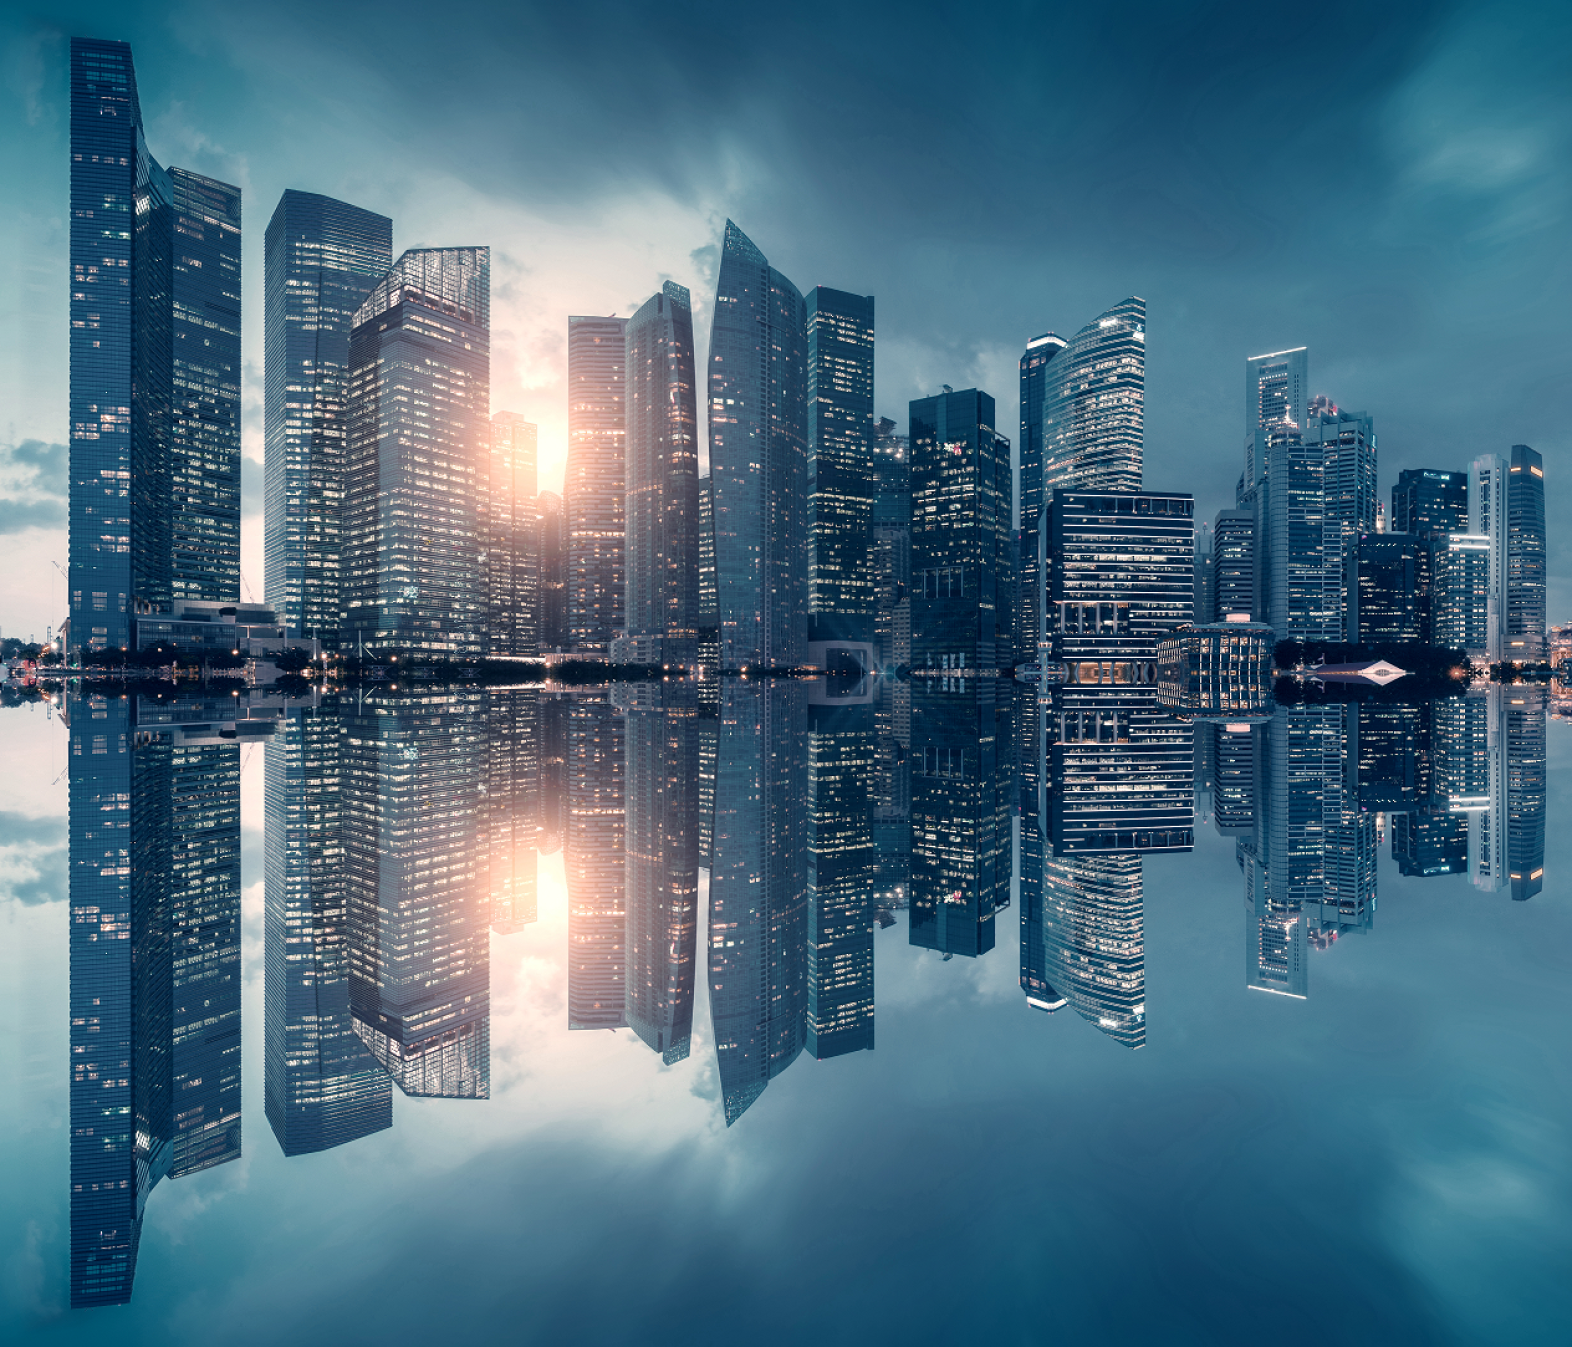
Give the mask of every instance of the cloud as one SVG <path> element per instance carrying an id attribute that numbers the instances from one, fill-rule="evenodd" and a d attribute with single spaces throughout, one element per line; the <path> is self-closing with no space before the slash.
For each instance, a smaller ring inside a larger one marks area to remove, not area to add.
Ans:
<path id="1" fill-rule="evenodd" d="M 52 528 L 63 527 L 66 522 L 65 508 L 60 502 L 53 500 L 27 502 L 0 498 L 0 535 L 18 533 L 33 528 Z"/>
<path id="2" fill-rule="evenodd" d="M 36 818 L 12 811 L 0 811 L 0 894 L 27 905 L 38 905 L 66 900 L 68 868 L 67 822 L 61 817 Z"/>
<path id="3" fill-rule="evenodd" d="M 32 471 L 36 476 L 31 484 L 36 491 L 64 498 L 67 493 L 68 451 L 66 445 L 27 438 L 15 446 L 0 446 L 0 451 L 6 452 L 11 463 Z"/>

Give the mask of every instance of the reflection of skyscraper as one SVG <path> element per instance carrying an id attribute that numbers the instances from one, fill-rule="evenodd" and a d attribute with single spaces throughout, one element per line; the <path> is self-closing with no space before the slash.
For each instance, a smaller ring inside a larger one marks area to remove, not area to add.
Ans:
<path id="1" fill-rule="evenodd" d="M 556 855 L 562 848 L 566 833 L 568 812 L 567 737 L 568 698 L 560 694 L 542 696 L 539 705 L 540 741 L 539 752 L 539 854 Z"/>
<path id="2" fill-rule="evenodd" d="M 346 715 L 342 745 L 344 834 L 350 928 L 350 996 L 356 1031 L 405 1094 L 475 1099 L 489 1097 L 489 903 L 482 885 L 477 849 L 485 725 L 484 708 L 474 694 L 412 696 L 389 703 L 366 702 Z"/>
<path id="3" fill-rule="evenodd" d="M 587 654 L 608 655 L 612 638 L 624 626 L 625 450 L 625 341 L 627 320 L 613 317 L 571 316 L 568 321 L 569 441 L 563 493 L 564 530 L 566 543 L 566 613 L 568 648 Z"/>
<path id="4" fill-rule="evenodd" d="M 1132 1049 L 1144 1046 L 1146 1033 L 1144 969 L 1144 894 L 1141 856 L 1128 853 L 1103 856 L 1068 858 L 1049 857 L 1044 864 L 1041 920 L 1044 984 L 1034 1004 L 1050 1012 L 1066 1002 L 1108 1036 Z"/>
<path id="5" fill-rule="evenodd" d="M 697 551 L 699 520 L 695 383 L 692 318 L 687 289 L 670 281 L 631 318 L 626 329 L 626 630 L 630 639 L 630 657 L 637 662 L 688 666 L 696 662 L 699 619 Z"/>
<path id="6" fill-rule="evenodd" d="M 290 708 L 267 748 L 265 796 L 265 1111 L 285 1156 L 325 1150 L 391 1125 L 391 1083 L 354 1030 L 349 993 L 348 881 L 344 865 L 340 729 L 336 706 Z"/>
<path id="7" fill-rule="evenodd" d="M 160 168 L 144 141 L 131 49 L 124 43 L 75 38 L 71 42 L 72 154 L 71 174 L 70 635 L 72 650 L 130 647 L 135 614 L 167 611 L 175 600 L 237 601 L 239 597 L 240 337 L 241 193 L 236 188 L 185 170 Z"/>
<path id="8" fill-rule="evenodd" d="M 673 682 L 630 684 L 622 691 L 626 699 L 626 943 L 625 1020 L 643 1041 L 669 1064 L 688 1057 L 692 1025 L 697 927 L 698 838 L 698 722 L 696 690 L 688 680 Z"/>
<path id="9" fill-rule="evenodd" d="M 911 882 L 909 940 L 912 945 L 975 958 L 995 947 L 995 914 L 1010 904 L 1010 821 L 1013 805 L 1009 789 L 999 790 L 1000 757 L 1008 761 L 1008 746 L 1001 752 L 996 713 L 997 679 L 920 679 L 913 688 L 911 764 Z"/>
<path id="10" fill-rule="evenodd" d="M 540 692 L 534 688 L 495 688 L 484 693 L 486 736 L 479 838 L 482 880 L 489 900 L 489 923 L 498 934 L 515 933 L 537 919 L 537 850 L 540 840 Z"/>
<path id="11" fill-rule="evenodd" d="M 872 886 L 875 856 L 872 829 L 872 788 L 875 746 L 873 705 L 868 702 L 844 705 L 810 704 L 808 715 L 808 820 L 807 1049 L 820 1060 L 874 1047 L 874 971 Z"/>
<path id="12" fill-rule="evenodd" d="M 1451 716 L 1474 730 L 1471 746 L 1465 729 L 1454 734 L 1464 745 L 1453 754 L 1457 767 L 1474 766 L 1477 786 L 1483 780 L 1487 793 L 1470 800 L 1469 870 L 1474 886 L 1491 893 L 1510 888 L 1513 899 L 1524 900 L 1542 891 L 1544 865 L 1546 768 L 1544 688 L 1532 686 L 1491 684 L 1482 692 L 1451 701 L 1465 704 Z"/>
<path id="13" fill-rule="evenodd" d="M 340 622 L 341 519 L 345 486 L 351 319 L 372 288 L 391 266 L 391 222 L 388 218 L 318 194 L 285 190 L 266 231 L 265 324 L 265 598 L 292 633 L 335 640 Z"/>
<path id="14" fill-rule="evenodd" d="M 757 686 L 731 681 L 724 684 L 718 734 L 713 858 L 711 862 L 708 966 L 712 1017 L 726 1121 L 733 1124 L 803 1049 L 806 1030 L 806 840 L 802 804 L 806 796 L 805 763 L 800 748 L 806 736 L 806 690 L 801 684 L 779 683 Z"/>
<path id="15" fill-rule="evenodd" d="M 71 999 L 72 1305 L 119 1304 L 130 1299 L 143 1205 L 160 1177 L 186 1175 L 240 1156 L 240 992 L 239 739 L 232 700 L 140 700 L 71 697 L 64 710 L 71 733 Z"/>
<path id="16" fill-rule="evenodd" d="M 772 267 L 751 240 L 727 220 L 709 351 L 707 387 L 710 479 L 712 484 L 720 658 L 723 667 L 796 665 L 802 662 L 807 631 L 807 364 L 806 307 L 797 287 Z"/>
<path id="17" fill-rule="evenodd" d="M 625 863 L 625 723 L 604 693 L 572 697 L 568 702 L 566 743 L 567 813 L 564 852 L 569 908 L 568 946 L 569 950 L 568 1003 L 570 1029 L 621 1028 L 625 1023 L 625 960 L 626 916 Z"/>
<path id="18" fill-rule="evenodd" d="M 436 655 L 473 657 L 482 653 L 487 606 L 481 567 L 480 510 L 490 449 L 489 248 L 408 249 L 375 287 L 355 315 L 350 342 L 350 408 L 342 573 L 345 639 L 381 652 L 407 650 Z"/>
<path id="19" fill-rule="evenodd" d="M 1141 487 L 1144 451 L 1144 377 L 1146 318 L 1144 301 L 1133 296 L 1110 309 L 1075 334 L 1049 364 L 1043 399 L 1043 471 L 1045 496 L 1056 488 L 1079 489 L 1136 490 Z"/>

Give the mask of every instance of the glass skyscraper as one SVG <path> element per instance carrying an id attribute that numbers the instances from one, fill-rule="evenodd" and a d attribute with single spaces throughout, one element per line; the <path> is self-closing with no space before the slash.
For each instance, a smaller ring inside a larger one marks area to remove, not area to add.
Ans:
<path id="1" fill-rule="evenodd" d="M 341 619 L 342 516 L 346 491 L 350 336 L 353 316 L 392 263 L 391 219 L 325 196 L 290 189 L 283 193 L 268 225 L 265 240 L 265 437 L 264 596 L 290 633 L 335 643 Z"/>
<path id="2" fill-rule="evenodd" d="M 1141 487 L 1144 446 L 1144 375 L 1146 320 L 1144 300 L 1132 296 L 1104 313 L 1073 335 L 1047 367 L 1043 403 L 1042 443 L 1044 491 L 1091 486 L 1101 489 L 1136 490 Z"/>
<path id="3" fill-rule="evenodd" d="M 484 493 L 483 568 L 487 600 L 486 633 L 488 654 L 530 656 L 539 654 L 540 526 L 537 514 L 537 467 L 538 427 L 516 412 L 503 411 L 491 417 L 490 453 Z"/>
<path id="4" fill-rule="evenodd" d="M 1468 476 L 1466 472 L 1426 469 L 1407 469 L 1402 471 L 1392 489 L 1390 532 L 1411 534 L 1426 538 L 1466 532 L 1468 527 Z"/>
<path id="5" fill-rule="evenodd" d="M 543 490 L 537 497 L 539 529 L 538 558 L 539 562 L 540 646 L 541 651 L 555 651 L 567 648 L 567 560 L 564 511 L 561 495 Z"/>
<path id="6" fill-rule="evenodd" d="M 807 296 L 807 481 L 809 497 L 809 640 L 872 643 L 875 604 L 868 555 L 873 489 L 871 443 L 874 427 L 874 297 L 851 294 L 819 286 Z"/>
<path id="7" fill-rule="evenodd" d="M 168 612 L 175 600 L 239 601 L 240 331 L 240 189 L 179 169 L 163 170 L 145 146 L 131 49 L 125 43 L 71 39 L 70 413 L 69 651 L 131 647 L 136 615 Z"/>
<path id="8" fill-rule="evenodd" d="M 712 488 L 721 666 L 728 668 L 796 666 L 804 661 L 808 621 L 807 310 L 798 288 L 772 266 L 747 236 L 728 219 L 725 232 L 707 366 L 709 465 Z"/>
<path id="9" fill-rule="evenodd" d="M 1019 553 L 1016 577 L 1016 609 L 1014 629 L 1014 657 L 1017 662 L 1037 661 L 1042 626 L 1042 528 L 1045 511 L 1043 414 L 1048 385 L 1048 365 L 1068 344 L 1057 334 L 1050 332 L 1029 340 L 1020 361 L 1019 521 Z"/>
<path id="10" fill-rule="evenodd" d="M 481 563 L 481 507 L 490 451 L 489 248 L 410 249 L 399 258 L 356 313 L 350 344 L 350 423 L 343 562 L 344 640 L 376 654 L 403 651 L 458 657 L 477 657 L 484 649 L 486 602 Z"/>
<path id="11" fill-rule="evenodd" d="M 1144 952 L 1144 885 L 1142 856 L 1128 853 L 1093 857 L 1047 858 L 1043 868 L 1040 928 L 1042 951 L 1033 961 L 1042 969 L 1042 987 L 1034 993 L 1028 990 L 1029 1003 L 1051 1013 L 1067 1004 L 1107 1036 L 1133 1050 L 1146 1045 L 1146 1002 Z"/>
<path id="12" fill-rule="evenodd" d="M 698 569 L 699 498 L 695 369 L 690 298 L 688 289 L 668 281 L 661 292 L 648 300 L 628 323 L 626 331 L 626 593 L 625 620 L 631 660 L 644 663 L 689 666 L 696 662 L 699 620 Z"/>
<path id="13" fill-rule="evenodd" d="M 568 1010 L 570 1030 L 611 1029 L 625 1026 L 626 912 L 626 727 L 624 717 L 603 690 L 568 698 L 565 751 L 567 810 L 563 848 L 568 902 Z"/>
<path id="14" fill-rule="evenodd" d="M 1546 655 L 1546 513 L 1542 456 L 1526 445 L 1512 445 L 1508 462 L 1506 516 L 1508 533 L 1507 570 L 1504 596 L 1505 616 L 1502 650 L 1504 659 L 1529 662 L 1543 660 Z"/>
<path id="15" fill-rule="evenodd" d="M 956 392 L 947 389 L 939 395 L 912 401 L 909 406 L 911 505 L 911 662 L 914 669 L 994 672 L 1009 662 L 1012 652 L 1010 629 L 1012 592 L 1012 474 L 1009 440 L 994 430 L 995 406 L 992 396 L 975 389 Z"/>
<path id="16" fill-rule="evenodd" d="M 880 417 L 873 448 L 873 506 L 870 565 L 873 575 L 875 608 L 874 627 L 881 666 L 890 669 L 911 664 L 911 480 L 908 436 L 894 433 L 895 422 Z"/>
<path id="17" fill-rule="evenodd" d="M 625 355 L 627 320 L 613 317 L 570 316 L 568 322 L 568 452 L 563 491 L 567 641 L 568 648 L 586 655 L 607 657 L 613 639 L 625 626 Z"/>
<path id="18" fill-rule="evenodd" d="M 1308 378 L 1308 349 L 1301 347 L 1250 357 L 1246 360 L 1244 468 L 1240 479 L 1238 504 L 1242 505 L 1267 472 L 1267 437 L 1285 427 L 1303 428 L 1309 403 Z"/>

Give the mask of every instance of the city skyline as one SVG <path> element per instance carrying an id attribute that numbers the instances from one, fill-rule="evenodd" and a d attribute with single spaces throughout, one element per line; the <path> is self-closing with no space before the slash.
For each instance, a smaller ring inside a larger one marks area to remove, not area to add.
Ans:
<path id="1" fill-rule="evenodd" d="M 972 381 L 1000 397 L 1000 423 L 1012 430 L 1017 420 L 1007 369 L 1032 333 L 1068 331 L 1119 293 L 1143 293 L 1158 327 L 1172 333 L 1151 352 L 1148 450 L 1156 480 L 1195 491 L 1200 518 L 1225 505 L 1232 479 L 1218 471 L 1237 435 L 1214 432 L 1204 423 L 1227 409 L 1240 355 L 1307 343 L 1322 353 L 1320 390 L 1376 413 L 1384 428 L 1383 454 L 1388 471 L 1437 463 L 1464 465 L 1480 452 L 1503 452 L 1515 441 L 1532 444 L 1553 461 L 1559 429 L 1537 398 L 1541 356 L 1527 355 L 1499 389 L 1490 379 L 1469 381 L 1488 398 L 1491 413 L 1518 420 L 1493 442 L 1482 442 L 1473 410 L 1462 416 L 1457 394 L 1434 383 L 1451 358 L 1422 373 L 1410 361 L 1419 349 L 1395 334 L 1413 319 L 1401 305 L 1369 314 L 1375 296 L 1354 292 L 1345 320 L 1366 309 L 1360 338 L 1335 340 L 1344 327 L 1285 296 L 1238 305 L 1232 280 L 1201 290 L 1216 265 L 1201 257 L 1193 278 L 1173 270 L 1183 240 L 1160 247 L 1099 247 L 1074 229 L 1051 246 L 1056 258 L 1074 245 L 1096 265 L 1056 271 L 1032 260 L 1003 297 L 988 273 L 966 265 L 965 306 L 928 280 L 902 286 L 867 238 L 809 233 L 763 181 L 737 200 L 687 212 L 674 233 L 669 209 L 655 211 L 661 229 L 644 236 L 603 214 L 592 231 L 610 270 L 589 263 L 589 250 L 567 244 L 559 215 L 567 186 L 588 171 L 561 166 L 539 179 L 544 206 L 528 209 L 522 235 L 499 203 L 491 240 L 508 253 L 507 275 L 517 277 L 518 243 L 528 236 L 536 282 L 511 287 L 499 342 L 494 409 L 519 411 L 542 427 L 542 486 L 553 489 L 565 445 L 561 313 L 628 312 L 669 273 L 696 294 L 695 327 L 702 360 L 716 248 L 726 212 L 771 241 L 771 258 L 797 279 L 850 285 L 881 296 L 880 391 L 876 413 L 896 416 L 909 397 Z M 285 186 L 329 194 L 397 220 L 396 247 L 454 237 L 430 205 L 407 210 L 402 183 L 372 184 L 350 144 L 371 132 L 361 123 L 281 153 L 246 130 L 247 112 L 265 92 L 253 79 L 214 84 L 215 71 L 246 65 L 234 46 L 207 63 L 166 33 L 119 12 L 112 24 L 72 26 L 128 39 L 136 45 L 152 153 L 188 163 L 209 178 L 240 183 L 249 201 L 252 245 L 244 256 L 246 352 L 244 457 L 243 576 L 260 597 L 260 499 L 253 478 L 260 463 L 261 225 Z M 19 396 L 9 399 L 15 421 L 0 437 L 10 441 L 12 525 L 59 518 L 47 475 L 32 466 L 51 444 L 64 444 L 64 428 L 49 389 L 63 387 L 60 357 L 22 342 L 11 329 Z M 59 181 L 63 131 L 63 50 L 46 29 L 13 29 L 10 34 L 31 62 L 24 109 L 37 115 L 19 148 L 29 172 Z M 1433 95 L 1439 65 L 1461 62 L 1465 96 L 1476 103 L 1491 83 L 1488 69 L 1468 68 L 1466 20 L 1437 21 L 1433 56 L 1382 77 L 1377 112 L 1401 128 L 1408 103 Z M 29 550 L 9 592 L 0 591 L 6 631 L 57 624 L 64 587 L 47 561 Z M 1409 191 L 1445 191 L 1457 210 L 1490 220 L 1531 189 L 1510 173 L 1508 183 L 1422 182 Z M 60 238 L 41 225 L 18 237 L 18 254 L 28 258 L 59 256 Z M 1527 335 L 1471 351 L 1470 360 L 1512 369 Z M 1350 258 L 1313 255 L 1306 276 L 1334 284 L 1340 269 L 1358 278 Z M 15 311 L 42 315 L 61 303 L 42 292 Z M 1468 322 L 1493 323 L 1504 299 L 1470 309 Z M 63 562 L 63 548 L 45 543 L 48 532 L 31 536 Z M 887 207 L 858 201 L 858 208 L 881 219 Z M 912 306 L 938 302 L 929 320 Z M 1170 466 L 1210 464 L 1178 474 Z M 895 252 L 912 247 L 896 232 Z M 1457 320 L 1432 325 L 1456 333 Z M 412 187 L 422 167 L 411 158 Z M 952 264 L 938 274 L 963 278 Z M 1524 92 L 1511 115 L 1522 119 Z M 1169 278 L 1150 279 L 1155 265 Z M 1226 297 L 1233 315 L 1218 312 Z M 522 301 L 526 322 L 514 318 Z"/>

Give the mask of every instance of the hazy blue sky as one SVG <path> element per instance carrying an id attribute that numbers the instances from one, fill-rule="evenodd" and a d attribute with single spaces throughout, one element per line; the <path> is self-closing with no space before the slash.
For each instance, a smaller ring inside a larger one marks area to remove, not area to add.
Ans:
<path id="1" fill-rule="evenodd" d="M 1565 5 L 860 5 L 426 5 L 118 4 L 11 8 L 0 22 L 4 123 L 0 247 L 11 260 L 0 285 L 0 626 L 39 633 L 62 614 L 63 510 L 66 369 L 67 36 L 78 31 L 132 42 L 151 148 L 160 159 L 239 183 L 246 193 L 247 579 L 260 593 L 261 235 L 281 190 L 290 186 L 336 194 L 394 217 L 395 245 L 485 243 L 495 248 L 493 401 L 541 423 L 544 485 L 558 484 L 565 444 L 565 318 L 571 312 L 629 312 L 669 276 L 692 287 L 705 340 L 717 242 L 730 215 L 804 291 L 818 282 L 877 296 L 879 411 L 904 422 L 907 400 L 947 383 L 992 391 L 1005 433 L 1017 435 L 1016 359 L 1027 338 L 1051 328 L 1067 334 L 1130 293 L 1148 302 L 1147 477 L 1151 485 L 1195 491 L 1205 514 L 1231 502 L 1243 431 L 1242 359 L 1257 351 L 1307 343 L 1314 389 L 1376 416 L 1383 493 L 1403 466 L 1462 467 L 1472 455 L 1524 441 L 1545 453 L 1552 518 L 1564 497 L 1568 208 L 1572 197 L 1572 8 Z M 1568 616 L 1564 553 L 1552 534 L 1552 621 Z"/>

